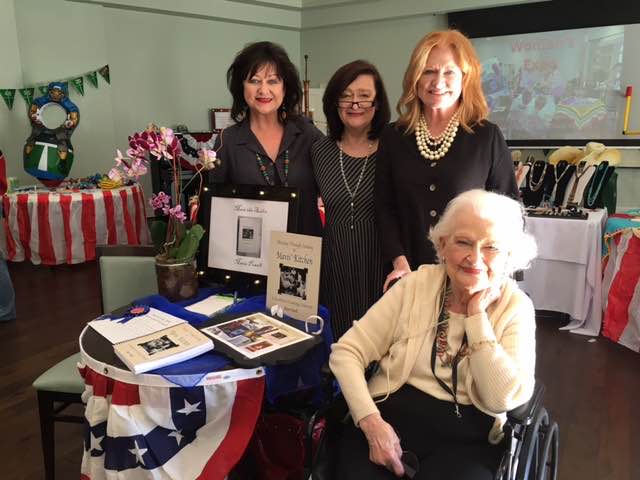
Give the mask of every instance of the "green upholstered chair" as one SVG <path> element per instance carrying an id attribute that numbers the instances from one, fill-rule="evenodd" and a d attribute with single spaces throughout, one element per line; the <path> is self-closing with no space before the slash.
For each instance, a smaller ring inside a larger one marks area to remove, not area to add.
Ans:
<path id="1" fill-rule="evenodd" d="M 97 246 L 97 254 L 103 312 L 110 312 L 129 303 L 134 300 L 158 292 L 154 258 L 155 250 L 153 246 L 121 246 Z"/>
<path id="2" fill-rule="evenodd" d="M 109 312 L 138 298 L 157 292 L 157 284 L 155 275 L 154 250 L 153 246 L 97 246 L 96 250 L 101 294 L 102 313 Z M 61 361 L 43 373 L 32 384 L 37 391 L 45 474 L 45 480 L 55 480 L 55 422 L 84 423 L 84 416 L 64 414 L 64 410 L 72 404 L 82 403 L 81 395 L 84 390 L 84 382 L 76 368 L 81 354 L 77 353 Z"/>
<path id="3" fill-rule="evenodd" d="M 83 416 L 64 414 L 65 409 L 72 404 L 82 404 L 81 395 L 84 390 L 84 383 L 77 368 L 77 364 L 81 355 L 77 353 L 66 358 L 44 372 L 33 382 L 33 386 L 37 390 L 37 394 L 41 433 L 41 441 L 44 458 L 45 480 L 53 480 L 55 476 L 55 422 L 72 423 L 83 423 Z"/>

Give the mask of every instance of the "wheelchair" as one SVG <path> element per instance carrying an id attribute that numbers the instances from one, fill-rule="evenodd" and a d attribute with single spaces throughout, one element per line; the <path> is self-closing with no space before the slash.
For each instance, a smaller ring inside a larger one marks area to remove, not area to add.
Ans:
<path id="1" fill-rule="evenodd" d="M 507 413 L 507 421 L 503 427 L 505 451 L 499 464 L 494 479 L 499 480 L 556 480 L 558 467 L 559 439 L 559 428 L 557 423 L 551 419 L 549 414 L 542 404 L 545 387 L 541 383 L 536 382 L 533 395 L 527 403 Z M 311 439 L 316 424 L 322 419 L 326 422 L 323 436 L 320 440 L 310 469 L 312 480 L 333 480 L 341 477 L 333 470 L 331 446 L 336 444 L 340 434 L 340 425 L 347 413 L 346 404 L 341 397 L 327 407 L 318 411 L 309 421 L 307 427 L 307 438 Z M 311 441 L 307 448 L 311 451 Z"/>

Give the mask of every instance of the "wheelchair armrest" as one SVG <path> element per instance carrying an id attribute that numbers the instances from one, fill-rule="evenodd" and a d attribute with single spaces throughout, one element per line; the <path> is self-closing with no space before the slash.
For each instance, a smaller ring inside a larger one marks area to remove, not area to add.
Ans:
<path id="1" fill-rule="evenodd" d="M 529 401 L 519 407 L 507 412 L 507 416 L 508 420 L 514 423 L 525 425 L 529 425 L 533 420 L 536 412 L 542 405 L 542 400 L 545 389 L 544 385 L 536 381 L 533 394 Z"/>

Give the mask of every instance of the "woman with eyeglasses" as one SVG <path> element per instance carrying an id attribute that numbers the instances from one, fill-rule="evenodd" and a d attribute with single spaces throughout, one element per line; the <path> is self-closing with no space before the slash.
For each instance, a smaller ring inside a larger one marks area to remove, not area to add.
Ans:
<path id="1" fill-rule="evenodd" d="M 492 480 L 505 447 L 501 444 L 506 413 L 530 400 L 535 384 L 535 311 L 529 298 L 510 277 L 513 272 L 526 267 L 536 255 L 535 239 L 525 231 L 521 204 L 509 197 L 480 189 L 461 193 L 449 203 L 437 224 L 431 228 L 429 238 L 436 252 L 439 264 L 422 266 L 399 281 L 348 330 L 332 348 L 330 366 L 339 383 L 353 420 L 345 425 L 336 448 L 338 479 L 386 480 L 405 475 L 415 479 L 464 480 Z M 379 368 L 367 382 L 363 372 L 371 362 L 379 362 Z"/>
<path id="2" fill-rule="evenodd" d="M 312 162 L 316 179 L 325 208 L 326 218 L 323 240 L 321 286 L 321 302 L 330 309 L 334 338 L 338 338 L 379 298 L 384 277 L 381 251 L 374 213 L 373 192 L 377 158 L 378 139 L 383 128 L 389 120 L 390 112 L 386 92 L 381 78 L 375 66 L 363 60 L 357 60 L 339 68 L 327 84 L 323 98 L 323 109 L 328 125 L 328 136 L 314 144 L 312 151 Z"/>
<path id="3" fill-rule="evenodd" d="M 422 264 L 431 264 L 436 261 L 435 250 L 426 239 L 429 230 L 438 220 L 448 202 L 458 194 L 470 189 L 479 188 L 505 193 L 518 199 L 518 191 L 510 154 L 502 134 L 497 126 L 487 120 L 488 109 L 481 85 L 481 64 L 470 41 L 458 31 L 448 30 L 429 33 L 415 47 L 403 79 L 403 93 L 397 105 L 399 119 L 384 131 L 381 137 L 375 188 L 376 211 L 381 235 L 384 260 L 392 263 L 392 270 L 386 278 L 384 285 L 385 291 L 390 281 L 406 274 Z"/>
<path id="4" fill-rule="evenodd" d="M 227 83 L 233 98 L 231 117 L 237 124 L 225 129 L 217 141 L 215 148 L 222 146 L 217 152 L 222 163 L 210 173 L 210 182 L 223 183 L 297 187 L 300 191 L 300 210 L 297 233 L 320 236 L 322 229 L 317 203 L 317 187 L 311 165 L 311 145 L 323 135 L 310 121 L 299 115 L 299 105 L 302 94 L 301 84 L 297 70 L 282 47 L 270 42 L 263 41 L 250 44 L 237 54 L 227 73 Z"/>

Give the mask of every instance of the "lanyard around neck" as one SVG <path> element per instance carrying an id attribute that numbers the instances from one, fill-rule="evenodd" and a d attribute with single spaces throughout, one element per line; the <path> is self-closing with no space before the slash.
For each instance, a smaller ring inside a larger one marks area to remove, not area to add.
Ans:
<path id="1" fill-rule="evenodd" d="M 453 389 L 448 386 L 443 380 L 438 377 L 435 370 L 437 350 L 438 330 L 440 325 L 447 321 L 446 312 L 446 299 L 448 291 L 448 286 L 449 282 L 447 278 L 443 295 L 444 297 L 441 306 L 437 323 L 436 330 L 432 347 L 431 358 L 431 369 L 434 377 L 440 386 L 453 397 L 455 406 L 454 411 L 458 418 L 462 417 L 457 399 L 457 381 L 458 365 L 462 358 L 462 353 L 467 344 L 467 336 L 465 331 L 460 348 L 456 354 L 452 361 L 452 383 Z"/>

